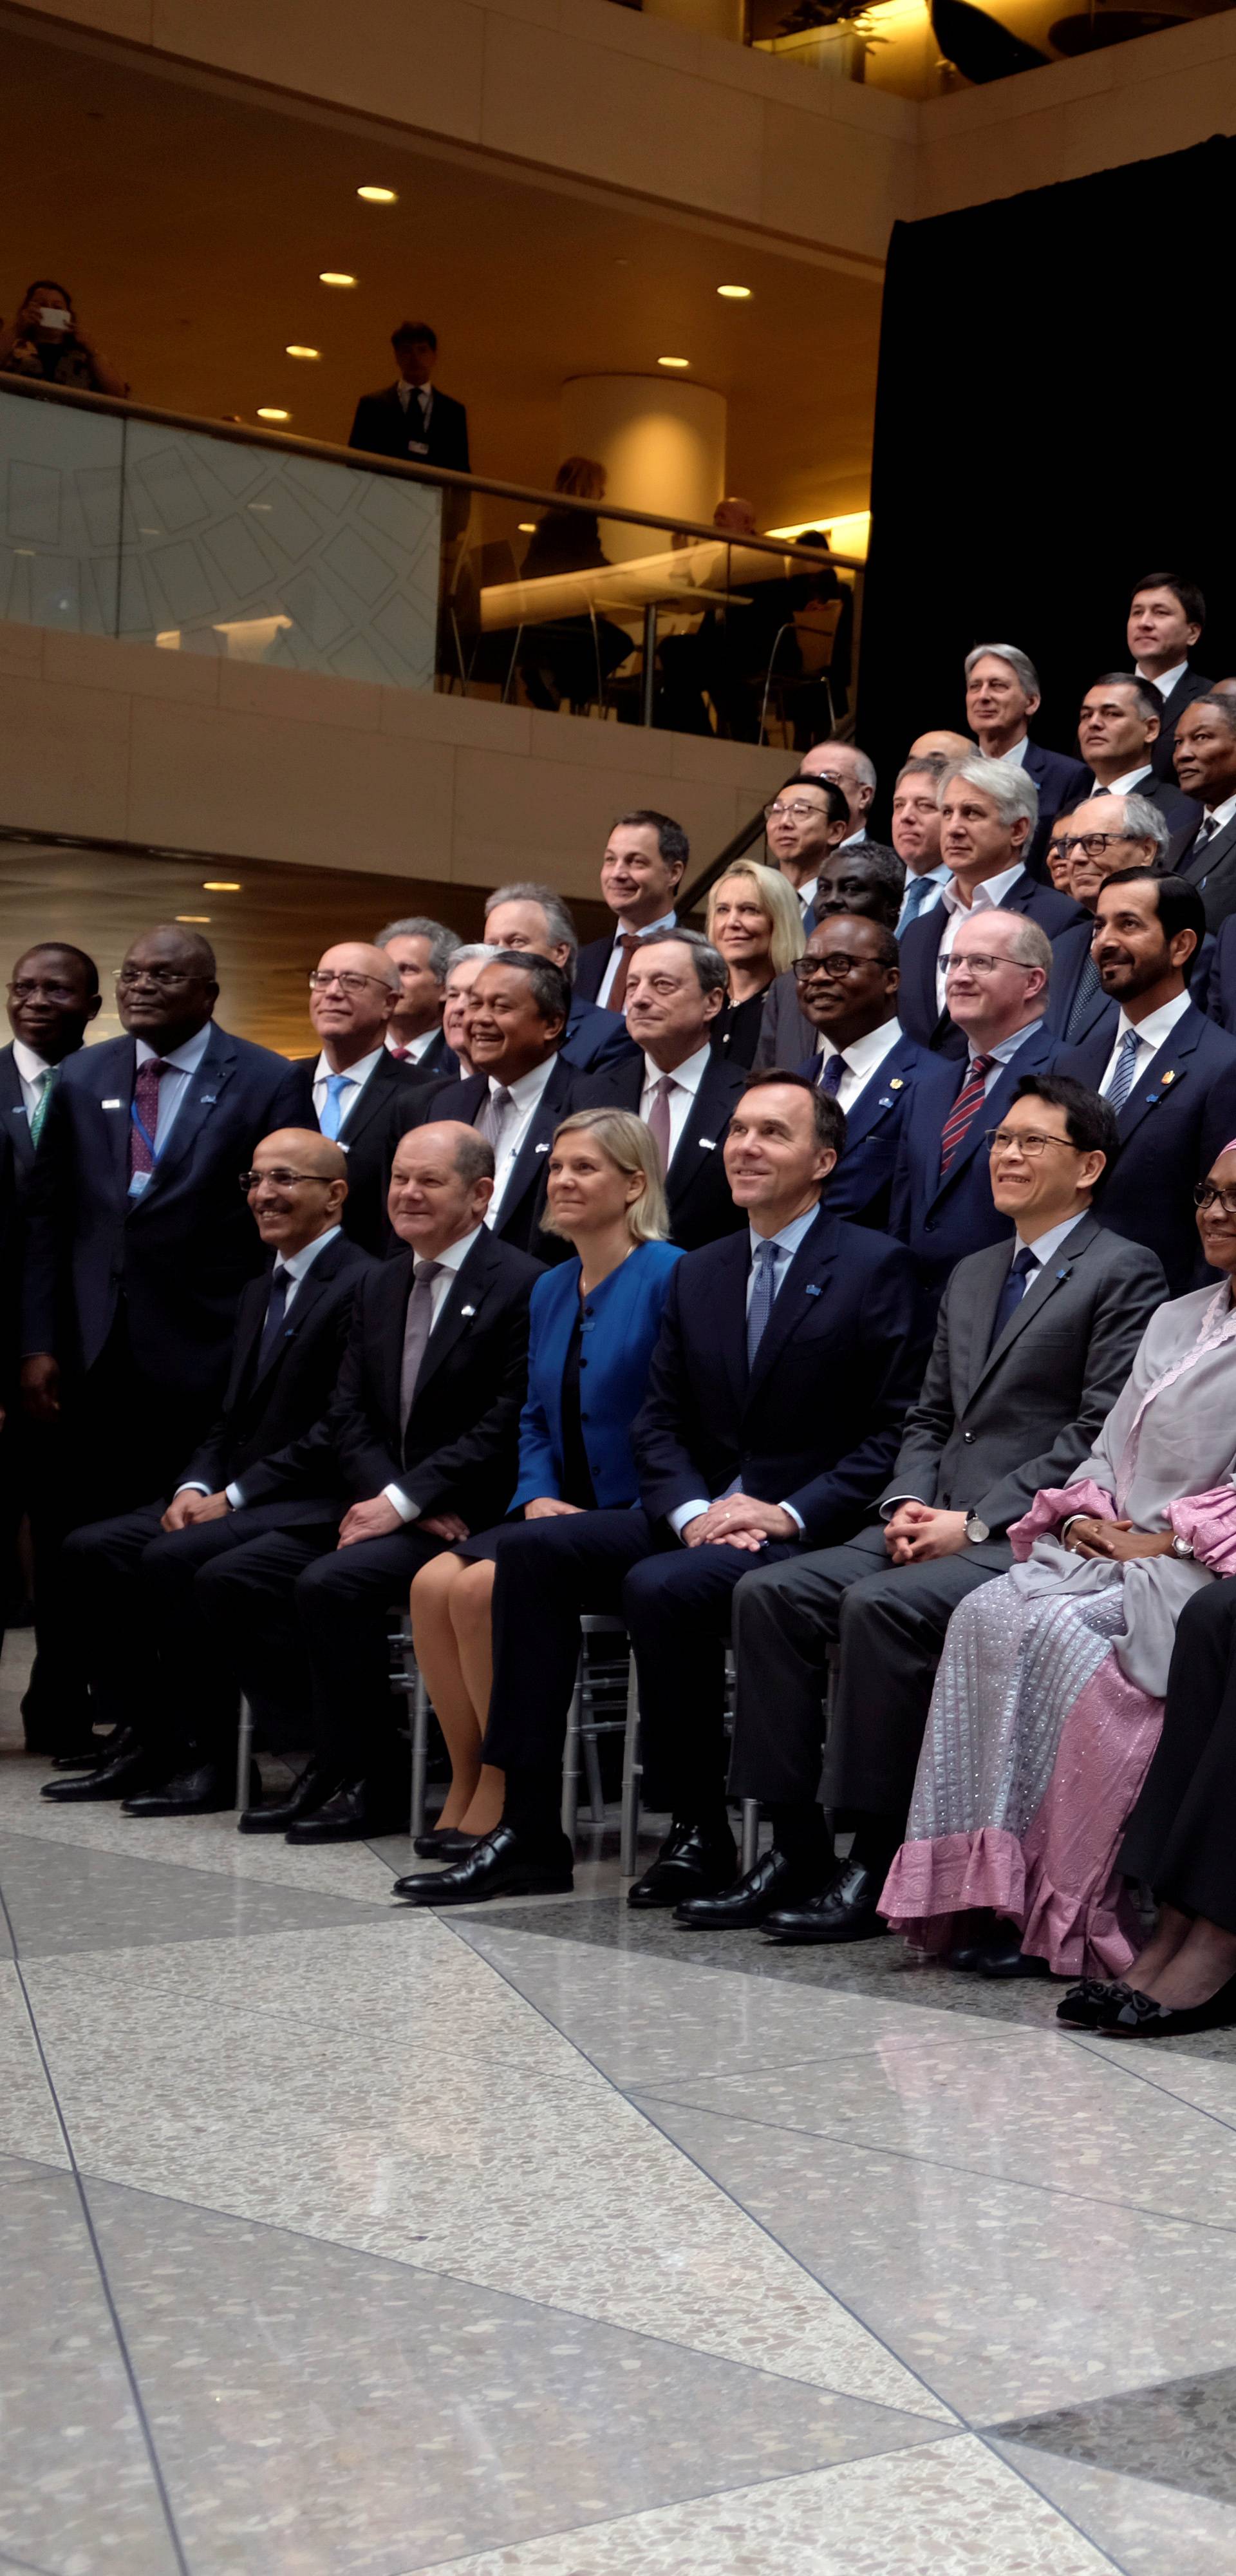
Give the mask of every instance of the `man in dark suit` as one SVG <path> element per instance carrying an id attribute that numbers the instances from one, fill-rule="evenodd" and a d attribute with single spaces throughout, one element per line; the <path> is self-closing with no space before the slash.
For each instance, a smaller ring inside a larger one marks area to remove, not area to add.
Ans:
<path id="1" fill-rule="evenodd" d="M 676 926 L 674 900 L 689 858 L 689 839 L 681 824 L 654 809 L 636 809 L 619 817 L 611 829 L 600 870 L 600 894 L 616 920 L 614 931 L 580 949 L 574 987 L 577 997 L 616 1012 L 623 1008 L 629 959 L 639 939 L 650 931 Z"/>
<path id="2" fill-rule="evenodd" d="M 1175 745 L 1177 773 L 1182 785 L 1204 808 L 1196 827 L 1172 833 L 1168 867 L 1196 887 L 1204 902 L 1207 928 L 1215 932 L 1236 908 L 1236 698 L 1219 691 L 1196 695 L 1180 716 Z"/>
<path id="3" fill-rule="evenodd" d="M 785 783 L 765 808 L 768 863 L 787 877 L 798 897 L 803 916 L 804 933 L 809 933 L 816 921 L 814 906 L 821 865 L 850 835 L 851 827 L 848 803 L 842 789 L 827 779 L 794 777 Z"/>
<path id="4" fill-rule="evenodd" d="M 552 1653 L 576 1654 L 566 1618 L 547 1619 L 541 1602 L 623 1612 L 638 1665 L 644 1769 L 656 1780 L 649 1803 L 669 1806 L 673 1822 L 658 1859 L 628 1894 L 633 1907 L 665 1905 L 730 1882 L 736 1864 L 723 1787 L 723 1664 L 733 1590 L 753 1559 L 771 1562 L 858 1527 L 890 1471 L 906 1408 L 918 1384 L 923 1359 L 912 1270 L 898 1246 L 832 1216 L 820 1196 L 844 1140 L 844 1119 L 835 1101 L 795 1076 L 753 1075 L 732 1119 L 724 1153 L 731 1190 L 749 1220 L 744 1231 L 687 1256 L 674 1271 L 644 1403 L 633 1430 L 643 1508 L 561 1516 L 545 1549 L 520 1552 L 521 1582 L 504 1586 L 501 1560 L 495 1594 L 501 1668 L 528 1672 L 518 1705 L 492 1708 L 485 1757 L 507 1775 L 502 1824 L 444 1876 L 401 1880 L 396 1891 L 416 1904 L 461 1904 L 538 1883 L 569 1884 L 571 1854 L 559 1830 L 562 1676 L 547 1669 Z"/>
<path id="5" fill-rule="evenodd" d="M 372 1262 L 340 1229 L 349 1168 L 343 1150 L 314 1131 L 288 1129 L 261 1140 L 247 1177 L 249 1207 L 274 1266 L 247 1284 L 241 1295 L 228 1381 L 219 1418 L 165 1496 L 138 1510 L 79 1529 L 65 1543 L 64 1574 L 79 1623 L 95 1714 L 117 1728 L 99 1765 L 86 1778 L 49 1782 L 43 1793 L 57 1804 L 125 1800 L 127 1813 L 160 1817 L 217 1811 L 233 1803 L 236 1699 L 195 1581 L 203 1566 L 261 1533 L 320 1517 L 320 1505 L 296 1497 L 245 1510 L 245 1474 L 313 1428 L 330 1407 L 358 1284 Z"/>
<path id="6" fill-rule="evenodd" d="M 409 1126 L 450 1119 L 478 1129 L 494 1147 L 496 1172 L 484 1222 L 499 1239 L 547 1263 L 570 1256 L 564 1239 L 541 1232 L 548 1157 L 556 1125 L 576 1104 L 580 1075 L 561 1061 L 561 1041 L 570 1011 L 571 988 L 560 967 L 531 951 L 502 951 L 481 968 L 469 996 L 468 1045 L 476 1071 L 469 1076 L 420 1093 Z"/>
<path id="7" fill-rule="evenodd" d="M 392 1614 L 404 1610 L 412 1576 L 433 1554 L 501 1517 L 514 1487 L 527 1355 L 529 1297 L 541 1265 L 491 1233 L 484 1222 L 495 1171 L 490 1141 L 455 1122 L 436 1121 L 403 1135 L 396 1149 L 390 1192 L 390 1222 L 408 1252 L 377 1266 L 361 1282 L 335 1400 L 323 1424 L 243 1476 L 245 1508 L 302 1497 L 318 1503 L 317 1522 L 255 1539 L 202 1571 L 201 1600 L 242 1691 L 297 1703 L 309 1717 L 315 1755 L 289 1799 L 242 1815 L 241 1831 L 285 1834 L 296 1843 L 337 1843 L 404 1829 L 407 1783 L 394 1734 L 387 1639 Z"/>
<path id="8" fill-rule="evenodd" d="M 799 1065 L 798 1072 L 837 1099 L 846 1117 L 845 1152 L 826 1192 L 829 1212 L 887 1232 L 893 1175 L 902 1125 L 920 1071 L 934 1071 L 935 1059 L 904 1036 L 897 1017 L 898 945 L 892 930 L 866 916 L 841 914 L 827 917 L 809 938 L 806 955 L 794 966 L 803 1014 L 816 1032 L 816 1050 Z"/>
<path id="9" fill-rule="evenodd" d="M 1040 1488 L 1063 1484 L 1087 1454 L 1127 1375 L 1142 1332 L 1166 1284 L 1154 1256 L 1105 1230 L 1090 1208 L 1097 1185 L 1118 1154 L 1113 1112 L 1074 1082 L 1030 1074 L 1005 1109 L 991 1158 L 993 1197 L 1016 1239 L 968 1255 L 951 1274 L 941 1309 L 931 1360 L 874 1521 L 847 1544 L 750 1574 L 737 1589 L 734 1628 L 739 1693 L 729 1781 L 732 1795 L 758 1798 L 772 1809 L 774 1847 L 728 1894 L 683 1908 L 682 1920 L 719 1928 L 762 1922 L 786 1940 L 833 1942 L 875 1933 L 882 1880 L 903 1833 L 937 1660 L 951 1613 L 970 1590 L 1007 1570 L 1012 1560 L 1007 1533 Z M 825 1759 L 824 1804 L 856 1838 L 849 1860 L 839 1870 L 818 1798 L 826 1661 L 840 1639 L 841 1661 Z"/>
<path id="10" fill-rule="evenodd" d="M 887 852 L 887 845 L 872 841 L 868 833 L 868 821 L 878 782 L 876 768 L 868 754 L 855 744 L 829 739 L 810 747 L 801 758 L 798 774 L 801 779 L 814 778 L 826 781 L 839 788 L 846 800 L 850 819 L 850 830 L 843 847 Z"/>
<path id="11" fill-rule="evenodd" d="M 1041 701 L 1041 687 L 1035 667 L 1021 648 L 1005 643 L 976 645 L 965 658 L 966 713 L 984 759 L 1017 766 L 1034 785 L 1038 799 L 1037 822 L 1025 852 L 1026 864 L 1040 880 L 1045 874 L 1044 856 L 1052 823 L 1058 811 L 1074 806 L 1085 791 L 1087 773 L 1081 763 L 1030 741 L 1027 728 Z"/>
<path id="12" fill-rule="evenodd" d="M 949 964 L 948 1003 L 968 1045 L 964 1065 L 943 1057 L 920 1072 L 903 1122 L 892 1189 L 890 1230 L 911 1249 L 926 1296 L 934 1306 L 956 1261 L 983 1246 L 1007 1240 L 1010 1220 L 992 1201 L 987 1133 L 999 1124 L 1023 1074 L 1047 1072 L 1053 1065 L 1061 1043 L 1046 1023 L 1052 949 L 1037 922 L 996 907 L 962 916 Z"/>
<path id="13" fill-rule="evenodd" d="M 1171 830 L 1198 823 L 1201 814 L 1170 780 L 1156 776 L 1151 759 L 1162 729 L 1163 697 L 1153 682 L 1136 675 L 1111 671 L 1102 675 L 1086 692 L 1079 715 L 1078 744 L 1090 771 L 1085 796 L 1120 795 L 1135 792 L 1158 809 Z"/>
<path id="14" fill-rule="evenodd" d="M 893 931 L 900 912 L 904 870 L 896 855 L 878 844 L 852 839 L 820 862 L 813 907 L 814 927 L 843 913 L 869 917 Z M 776 1065 L 790 1071 L 815 1051 L 816 1031 L 801 1009 L 796 973 L 792 967 L 775 978 L 766 993 L 755 1059 L 756 1071 Z"/>
<path id="15" fill-rule="evenodd" d="M 1140 788 L 1134 793 L 1098 795 L 1086 799 L 1073 816 L 1057 817 L 1054 846 L 1066 854 L 1069 891 L 1086 917 L 1054 940 L 1048 1023 L 1070 1047 L 1082 1043 L 1100 1023 L 1114 1022 L 1115 1002 L 1105 991 L 1091 951 L 1095 913 L 1101 886 L 1115 874 L 1163 866 L 1170 835 L 1161 809 L 1142 796 Z"/>
<path id="16" fill-rule="evenodd" d="M 1159 572 L 1144 577 L 1133 590 L 1127 622 L 1127 640 L 1137 676 L 1154 684 L 1162 700 L 1161 727 L 1150 757 L 1157 776 L 1171 780 L 1175 739 L 1180 716 L 1193 699 L 1207 692 L 1211 683 L 1191 667 L 1188 656 L 1200 639 L 1206 616 L 1204 597 L 1196 585 L 1177 574 Z"/>
<path id="17" fill-rule="evenodd" d="M 1023 863 L 1038 811 L 1036 790 L 1022 768 L 977 757 L 955 765 L 940 784 L 941 854 L 952 874 L 937 903 L 902 935 L 899 1013 L 903 1027 L 919 1044 L 945 1056 L 961 1057 L 966 1041 L 950 1017 L 945 1000 L 946 968 L 959 922 L 995 906 L 1035 921 L 1051 941 L 1081 918 L 1079 907 L 1033 877 Z"/>
<path id="18" fill-rule="evenodd" d="M 905 870 L 904 891 L 896 928 L 899 937 L 925 912 L 934 909 L 951 874 L 940 853 L 941 817 L 939 806 L 939 785 L 948 761 L 942 752 L 929 752 L 910 756 L 898 773 L 894 783 L 891 826 L 893 846 Z M 957 756 L 968 756 L 969 745 Z"/>
<path id="19" fill-rule="evenodd" d="M 571 913 L 551 887 L 527 880 L 498 888 L 486 901 L 484 940 L 497 950 L 534 952 L 553 959 L 574 987 L 580 946 Z M 601 1008 L 572 991 L 569 1017 L 560 1051 L 563 1062 L 589 1074 L 611 1063 L 638 1058 L 621 1012 Z"/>
<path id="20" fill-rule="evenodd" d="M 464 473 L 470 472 L 467 414 L 464 404 L 434 388 L 432 380 L 437 361 L 437 337 L 430 324 L 405 322 L 392 334 L 391 343 L 399 370 L 399 380 L 382 391 L 360 397 L 348 443 L 351 448 Z"/>
<path id="21" fill-rule="evenodd" d="M 394 1143 L 411 1121 L 415 1105 L 430 1098 L 432 1078 L 423 1067 L 398 1060 L 384 1042 L 400 989 L 398 966 L 384 947 L 345 941 L 327 949 L 310 976 L 310 1016 L 322 1045 L 318 1057 L 295 1060 L 298 1088 L 296 1124 L 317 1126 L 323 1136 L 340 1143 L 348 1159 L 349 1188 L 341 1219 L 349 1237 L 372 1255 L 381 1257 L 390 1242 L 385 1203 Z"/>
<path id="22" fill-rule="evenodd" d="M 442 1027 L 446 978 L 461 943 L 456 932 L 427 916 L 406 916 L 383 926 L 373 943 L 389 956 L 399 975 L 399 994 L 385 1032 L 385 1045 L 396 1061 L 414 1067 L 427 1076 L 444 1079 L 459 1073 L 458 1060 L 444 1038 Z"/>
<path id="23" fill-rule="evenodd" d="M 1189 998 L 1188 965 L 1204 933 L 1204 914 L 1198 890 L 1174 876 L 1134 870 L 1111 881 L 1098 895 L 1093 951 L 1105 992 L 1120 1005 L 1115 1025 L 1101 1023 L 1083 1044 L 1059 1054 L 1055 1069 L 1102 1093 L 1117 1111 L 1121 1148 L 1120 1164 L 1104 1194 L 1104 1221 L 1111 1229 L 1151 1248 L 1160 1260 L 1173 1297 L 1204 1283 L 1193 1204 L 1193 1186 L 1236 1131 L 1236 1040 L 1205 1017 Z"/>
<path id="24" fill-rule="evenodd" d="M 628 979 L 626 1025 L 637 1046 L 629 1058 L 587 1078 L 577 1087 L 577 1108 L 625 1108 L 644 1118 L 656 1138 L 666 1172 L 671 1239 L 689 1252 L 740 1228 L 744 1221 L 729 1192 L 723 1148 L 731 1114 L 747 1085 L 746 1069 L 726 1063 L 712 1047 L 709 1036 L 726 999 L 728 979 L 724 961 L 700 934 L 677 927 L 643 943 L 632 957 Z"/>

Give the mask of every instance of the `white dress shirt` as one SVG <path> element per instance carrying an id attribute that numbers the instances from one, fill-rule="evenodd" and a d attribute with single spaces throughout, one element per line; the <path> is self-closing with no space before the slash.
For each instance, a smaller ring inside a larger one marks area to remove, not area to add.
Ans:
<path id="1" fill-rule="evenodd" d="M 974 889 L 970 904 L 966 905 L 958 892 L 950 870 L 948 882 L 942 886 L 940 899 L 947 916 L 938 953 L 936 974 L 938 1010 L 945 1010 L 946 973 L 948 961 L 960 922 L 985 908 L 998 908 L 1024 872 L 1024 864 L 1020 859 L 1012 868 L 979 882 Z"/>
<path id="2" fill-rule="evenodd" d="M 423 1032 L 412 1040 L 405 1043 L 392 1028 L 388 1029 L 384 1041 L 386 1050 L 393 1053 L 399 1053 L 401 1049 L 407 1061 L 418 1064 L 441 1033 L 439 1024 Z"/>
<path id="3" fill-rule="evenodd" d="M 1174 666 L 1168 671 L 1158 676 L 1143 671 L 1140 665 L 1135 665 L 1135 676 L 1147 681 L 1157 690 L 1165 701 L 1180 680 L 1186 675 L 1190 667 L 1186 659 Z"/>
<path id="4" fill-rule="evenodd" d="M 608 997 L 613 985 L 623 952 L 617 943 L 620 937 L 633 931 L 635 926 L 627 923 L 620 915 L 609 961 L 596 996 L 598 1007 L 608 1007 Z M 672 910 L 655 922 L 637 931 L 635 935 L 642 941 L 677 925 L 676 912 Z"/>
<path id="5" fill-rule="evenodd" d="M 339 1141 L 343 1143 L 343 1132 L 358 1102 L 361 1091 L 386 1052 L 385 1043 L 345 1069 L 341 1068 L 347 1087 L 339 1093 L 340 1115 L 340 1132 Z M 320 1122 L 328 1100 L 328 1078 L 335 1073 L 324 1051 L 319 1057 L 313 1078 L 312 1093 L 315 1114 Z"/>
<path id="6" fill-rule="evenodd" d="M 952 872 L 946 864 L 942 863 L 929 870 L 915 871 L 907 867 L 901 910 L 897 925 L 897 935 L 901 934 L 909 907 L 912 890 L 926 882 L 930 889 L 921 905 L 916 908 L 914 918 L 919 920 L 934 909 L 940 899 L 945 885 L 950 881 Z"/>
<path id="7" fill-rule="evenodd" d="M 1187 990 L 1136 1024 L 1130 1021 L 1124 1009 L 1120 1010 L 1115 1041 L 1097 1088 L 1102 1095 L 1113 1076 L 1124 1037 L 1136 1025 L 1139 1042 L 1135 1060 L 1131 1089 L 1142 1079 L 1154 1058 L 1166 1042 L 1171 1032 L 1190 1006 L 1190 994 Z"/>
<path id="8" fill-rule="evenodd" d="M 1154 777 L 1150 763 L 1145 763 L 1106 786 L 1097 780 L 1089 792 L 1091 796 L 1124 795 L 1133 792 L 1142 780 Z"/>
<path id="9" fill-rule="evenodd" d="M 848 834 L 837 847 L 841 849 L 866 842 L 868 837 L 865 824 Z"/>
<path id="10" fill-rule="evenodd" d="M 209 1046 L 210 1022 L 178 1048 L 159 1059 L 156 1050 L 140 1037 L 136 1042 L 136 1063 L 138 1068 L 152 1060 L 161 1060 L 168 1069 L 160 1078 L 155 1136 L 155 1163 L 161 1158 L 177 1114 L 194 1074 L 200 1066 Z M 129 1183 L 128 1196 L 134 1198 L 141 1196 L 154 1173 L 133 1173 Z"/>
<path id="11" fill-rule="evenodd" d="M 412 414 L 414 420 L 413 404 L 420 415 L 424 431 L 427 432 L 433 409 L 433 391 L 430 383 L 417 387 L 400 378 L 396 388 L 399 401 L 405 414 Z"/>
<path id="12" fill-rule="evenodd" d="M 482 1229 L 479 1225 L 435 1257 L 439 1265 L 439 1274 L 431 1285 L 431 1314 L 430 1339 L 440 1319 L 445 1302 L 454 1285 L 455 1276 L 477 1240 Z M 421 1506 L 397 1483 L 392 1482 L 382 1489 L 384 1497 L 390 1502 L 402 1522 L 409 1523 L 421 1518 Z"/>
<path id="13" fill-rule="evenodd" d="M 994 1061 L 985 1078 L 984 1099 L 989 1096 L 1003 1069 L 1007 1066 L 1029 1037 L 1042 1026 L 1041 1014 L 1004 1040 L 991 1047 L 976 1048 L 971 1042 L 969 1046 L 969 1060 L 971 1064 L 976 1053 L 992 1055 Z"/>
<path id="14" fill-rule="evenodd" d="M 51 1069 L 47 1062 L 23 1041 L 15 1037 L 12 1042 L 14 1062 L 20 1079 L 23 1098 L 28 1118 L 33 1119 L 42 1098 Z"/>
<path id="15" fill-rule="evenodd" d="M 847 1112 L 872 1079 L 889 1052 L 899 1043 L 904 1033 L 897 1018 L 893 1017 L 848 1046 L 836 1050 L 823 1032 L 818 1043 L 820 1052 L 827 1054 L 840 1053 L 846 1068 L 835 1095 L 841 1108 Z"/>
<path id="16" fill-rule="evenodd" d="M 765 1242 L 772 1242 L 776 1252 L 773 1286 L 774 1304 L 782 1289 L 794 1256 L 818 1217 L 818 1202 L 773 1236 L 766 1237 L 750 1227 L 751 1263 L 746 1294 L 746 1309 L 749 1314 L 754 1291 L 756 1272 L 756 1253 Z M 696 1497 L 668 1514 L 670 1526 L 678 1538 L 690 1521 L 710 1508 L 708 1497 Z M 800 1515 L 783 1501 L 779 1507 L 788 1512 L 802 1535 L 804 1526 Z M 743 1490 L 740 1478 L 724 1490 L 732 1494 Z"/>
<path id="17" fill-rule="evenodd" d="M 700 1084 L 713 1055 L 712 1047 L 707 1043 L 676 1067 L 670 1077 L 673 1087 L 669 1093 L 670 1151 L 668 1160 L 672 1161 L 693 1108 Z M 646 1124 L 651 1113 L 656 1085 L 664 1078 L 651 1056 L 645 1053 L 645 1076 L 641 1094 L 639 1115 Z"/>
<path id="18" fill-rule="evenodd" d="M 271 1273 L 271 1287 L 279 1276 L 286 1276 L 289 1282 L 284 1303 L 284 1319 L 290 1313 L 300 1285 L 323 1250 L 340 1235 L 341 1227 L 336 1223 L 289 1257 L 278 1252 Z M 225 1488 L 226 1498 L 233 1509 L 242 1506 L 243 1496 L 239 1484 L 233 1481 Z M 176 1492 L 193 1490 L 208 1493 L 210 1487 L 197 1480 L 188 1480 L 177 1487 Z"/>
<path id="19" fill-rule="evenodd" d="M 1022 737 L 1005 751 L 997 756 L 1003 763 L 1020 768 L 1024 767 L 1026 757 L 1029 747 L 1029 736 L 1023 733 Z"/>
<path id="20" fill-rule="evenodd" d="M 541 1064 L 506 1087 L 491 1075 L 489 1079 L 489 1094 L 491 1101 L 500 1088 L 508 1089 L 513 1107 L 508 1113 L 496 1161 L 495 1186 L 485 1218 L 486 1225 L 492 1228 L 496 1222 L 515 1162 L 521 1149 L 531 1122 L 557 1061 L 556 1055 L 551 1055 Z"/>
<path id="21" fill-rule="evenodd" d="M 1236 795 L 1232 795 L 1213 806 L 1207 805 L 1204 810 L 1204 819 L 1213 822 L 1220 831 L 1236 817 Z"/>
<path id="22" fill-rule="evenodd" d="M 804 918 L 814 902 L 819 881 L 818 874 L 794 888 L 800 905 L 800 910 Z"/>

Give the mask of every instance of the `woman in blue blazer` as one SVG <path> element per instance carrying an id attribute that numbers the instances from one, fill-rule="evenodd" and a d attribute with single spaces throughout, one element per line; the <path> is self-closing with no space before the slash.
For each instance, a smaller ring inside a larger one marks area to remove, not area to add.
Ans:
<path id="1" fill-rule="evenodd" d="M 532 1289 L 527 1394 L 521 1418 L 519 1478 L 509 1517 L 532 1521 L 580 1511 L 629 1507 L 639 1498 L 629 1429 L 641 1405 L 671 1273 L 682 1253 L 668 1242 L 664 1181 L 657 1148 L 646 1125 L 630 1112 L 599 1108 L 577 1112 L 558 1125 L 548 1166 L 546 1228 L 573 1243 L 577 1257 L 545 1272 Z M 423 1568 L 411 1585 L 410 1604 L 416 1658 L 452 1758 L 452 1784 L 436 1829 L 416 1840 L 421 1857 L 455 1858 L 494 1828 L 502 1816 L 503 1776 L 481 1761 L 492 1680 L 491 1601 L 499 1530 L 473 1535 Z"/>

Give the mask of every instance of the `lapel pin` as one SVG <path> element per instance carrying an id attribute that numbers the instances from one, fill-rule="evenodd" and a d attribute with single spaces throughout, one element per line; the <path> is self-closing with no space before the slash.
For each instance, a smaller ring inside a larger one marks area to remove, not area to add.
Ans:
<path id="1" fill-rule="evenodd" d="M 882 1096 L 879 1100 L 877 1105 L 882 1108 L 894 1105 L 890 1096 Z"/>
<path id="2" fill-rule="evenodd" d="M 1164 1088 L 1171 1084 L 1175 1078 L 1175 1071 L 1168 1069 L 1161 1078 L 1161 1083 Z"/>
<path id="3" fill-rule="evenodd" d="M 202 1105 L 215 1105 L 217 1099 L 217 1095 L 212 1093 L 204 1093 L 198 1096 Z"/>
<path id="4" fill-rule="evenodd" d="M 123 1106 L 122 1100 L 118 1099 L 106 1099 L 101 1102 L 102 1109 L 110 1111 L 113 1110 L 120 1110 Z"/>
<path id="5" fill-rule="evenodd" d="M 710 1151 L 715 1149 L 715 1139 L 707 1137 L 701 1137 L 697 1140 L 701 1148 Z"/>
<path id="6" fill-rule="evenodd" d="M 815 1283 L 807 1283 L 805 1291 L 806 1295 L 813 1297 L 817 1297 L 822 1293 L 819 1285 Z"/>
<path id="7" fill-rule="evenodd" d="M 1147 1094 L 1147 1105 L 1155 1105 L 1161 1096 L 1158 1090 Z"/>
<path id="8" fill-rule="evenodd" d="M 476 1310 L 474 1305 L 470 1304 L 466 1304 L 461 1307 L 460 1312 L 462 1318 L 470 1318 L 474 1317 Z"/>
<path id="9" fill-rule="evenodd" d="M 550 1145 L 549 1141 L 537 1143 L 535 1147 L 536 1154 L 547 1154 L 550 1150 Z"/>
<path id="10" fill-rule="evenodd" d="M 900 1077 L 892 1077 L 890 1080 L 890 1089 L 896 1091 L 904 1087 L 904 1079 Z"/>

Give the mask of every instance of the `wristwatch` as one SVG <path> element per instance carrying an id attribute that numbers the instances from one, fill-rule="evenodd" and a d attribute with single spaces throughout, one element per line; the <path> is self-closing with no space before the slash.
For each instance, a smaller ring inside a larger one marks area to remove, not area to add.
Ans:
<path id="1" fill-rule="evenodd" d="M 968 1542 L 977 1545 L 985 1543 L 990 1538 L 990 1529 L 972 1508 L 966 1514 L 965 1537 Z"/>
<path id="2" fill-rule="evenodd" d="M 1176 1559 L 1185 1560 L 1192 1559 L 1194 1555 L 1194 1550 L 1191 1544 L 1178 1534 L 1173 1536 L 1171 1544 L 1171 1552 Z"/>

